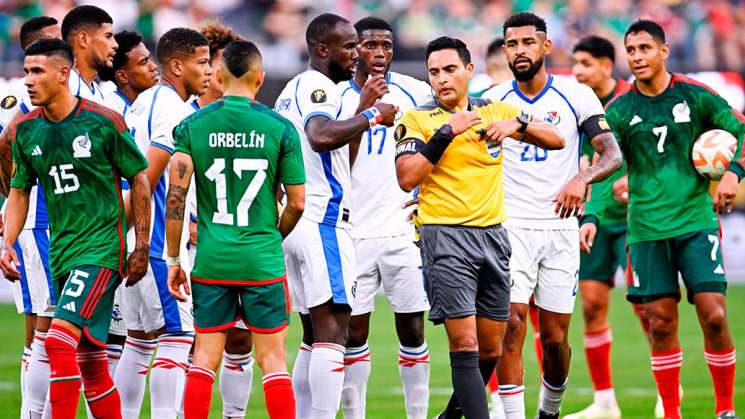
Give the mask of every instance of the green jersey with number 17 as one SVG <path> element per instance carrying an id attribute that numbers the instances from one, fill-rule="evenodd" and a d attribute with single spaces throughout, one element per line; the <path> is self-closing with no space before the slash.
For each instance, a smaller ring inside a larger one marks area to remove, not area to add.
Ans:
<path id="1" fill-rule="evenodd" d="M 192 275 L 193 282 L 252 285 L 280 280 L 285 272 L 281 245 L 282 237 L 277 227 L 278 217 L 276 194 L 278 184 L 305 184 L 305 178 L 301 147 L 298 134 L 290 122 L 265 106 L 244 97 L 228 96 L 188 116 L 175 130 L 175 151 L 189 154 L 193 162 L 197 194 L 197 253 Z"/>
<path id="2" fill-rule="evenodd" d="M 691 154 L 695 139 L 705 131 L 718 128 L 732 133 L 738 140 L 737 150 L 729 168 L 741 178 L 745 173 L 745 161 L 742 155 L 742 144 L 745 128 L 742 115 L 730 107 L 727 102 L 708 87 L 685 76 L 674 74 L 667 89 L 652 98 L 639 92 L 635 85 L 626 93 L 618 97 L 607 106 L 606 113 L 607 121 L 616 134 L 628 168 L 629 195 L 630 199 L 628 210 L 628 243 L 633 243 L 671 238 L 690 232 L 718 228 L 717 216 L 712 207 L 712 199 L 708 193 L 709 181 L 698 174 L 692 164 Z"/>
<path id="3" fill-rule="evenodd" d="M 126 243 L 124 238 L 127 230 L 120 186 L 120 178 L 130 178 L 147 168 L 147 163 L 128 132 L 123 118 L 111 110 L 86 99 L 79 99 L 75 109 L 63 120 L 52 122 L 45 117 L 42 108 L 35 109 L 17 126 L 13 148 L 14 174 L 10 184 L 14 188 L 29 190 L 38 181 L 44 193 L 48 212 L 51 237 L 50 254 L 50 267 L 53 279 L 62 278 L 74 268 L 83 265 L 92 265 L 109 268 L 121 273 L 125 269 Z"/>

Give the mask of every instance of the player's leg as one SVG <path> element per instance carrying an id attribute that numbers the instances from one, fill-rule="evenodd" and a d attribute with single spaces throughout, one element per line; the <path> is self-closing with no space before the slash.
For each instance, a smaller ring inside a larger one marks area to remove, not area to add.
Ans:
<path id="1" fill-rule="evenodd" d="M 538 308 L 535 304 L 535 300 L 532 295 L 528 305 L 528 319 L 529 319 L 533 334 L 532 334 L 534 350 L 535 352 L 539 367 L 539 374 L 542 363 L 543 357 L 543 351 L 541 343 L 540 336 L 538 317 Z"/>
<path id="2" fill-rule="evenodd" d="M 127 331 L 123 318 L 122 312 L 123 302 L 123 291 L 125 287 L 122 283 L 117 289 L 115 293 L 111 324 L 107 341 L 107 354 L 109 362 L 109 373 L 114 378 L 117 365 L 121 358 L 123 352 L 123 348 L 126 341 Z"/>
<path id="3" fill-rule="evenodd" d="M 292 377 L 293 391 L 295 395 L 298 419 L 309 418 L 312 404 L 311 398 L 309 376 L 309 370 L 312 352 L 313 339 L 313 329 L 309 314 L 299 314 L 302 330 L 302 337 L 299 349 L 293 366 Z M 296 304 L 294 298 L 292 304 Z"/>
<path id="4" fill-rule="evenodd" d="M 236 326 L 228 330 L 227 339 L 222 357 L 222 362 L 219 373 L 219 387 L 223 402 L 222 411 L 224 418 L 244 418 L 252 387 L 254 358 L 252 354 L 253 342 L 252 335 L 243 322 L 239 321 Z"/>
<path id="5" fill-rule="evenodd" d="M 22 354 L 20 370 L 20 374 L 21 406 L 21 413 L 22 417 L 28 417 L 28 396 L 26 390 L 26 378 L 31 357 L 31 348 L 34 338 L 34 328 L 36 316 L 32 314 L 28 315 L 24 315 L 25 331 L 24 348 Z"/>
<path id="6" fill-rule="evenodd" d="M 557 417 L 560 409 L 562 398 L 567 386 L 568 375 L 571 356 L 571 350 L 568 340 L 568 331 L 571 315 L 567 313 L 558 313 L 539 308 L 539 325 L 544 356 L 542 363 L 542 385 L 540 411 L 548 417 Z"/>

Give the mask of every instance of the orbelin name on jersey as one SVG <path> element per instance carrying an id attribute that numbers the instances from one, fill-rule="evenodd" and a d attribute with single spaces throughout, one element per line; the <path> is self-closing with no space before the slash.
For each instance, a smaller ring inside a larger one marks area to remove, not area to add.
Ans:
<path id="1" fill-rule="evenodd" d="M 248 133 L 243 132 L 229 133 L 224 132 L 210 133 L 209 138 L 209 146 L 215 148 L 215 147 L 228 148 L 264 148 L 265 134 L 261 133 L 257 133 L 253 130 Z"/>

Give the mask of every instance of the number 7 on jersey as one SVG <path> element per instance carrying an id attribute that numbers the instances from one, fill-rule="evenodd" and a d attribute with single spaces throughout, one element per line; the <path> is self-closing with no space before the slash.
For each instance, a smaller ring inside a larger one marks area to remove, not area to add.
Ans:
<path id="1" fill-rule="evenodd" d="M 244 227 L 249 226 L 249 209 L 260 189 L 266 177 L 266 171 L 268 167 L 268 161 L 265 159 L 233 159 L 233 172 L 241 179 L 244 171 L 256 171 L 255 175 L 242 195 L 235 210 L 237 217 L 237 226 Z M 205 176 L 211 181 L 215 182 L 216 190 L 217 211 L 213 213 L 213 223 L 218 224 L 233 225 L 235 217 L 232 213 L 228 212 L 227 191 L 227 180 L 224 171 L 226 166 L 224 158 L 215 158 L 210 168 L 205 172 Z"/>

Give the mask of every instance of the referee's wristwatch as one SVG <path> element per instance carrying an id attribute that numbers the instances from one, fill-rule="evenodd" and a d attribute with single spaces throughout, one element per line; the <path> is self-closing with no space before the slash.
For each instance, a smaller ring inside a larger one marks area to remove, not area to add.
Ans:
<path id="1" fill-rule="evenodd" d="M 532 118 L 529 114 L 522 112 L 516 119 L 521 125 L 521 127 L 516 131 L 520 134 L 524 134 L 526 130 L 529 123 L 531 122 Z"/>

